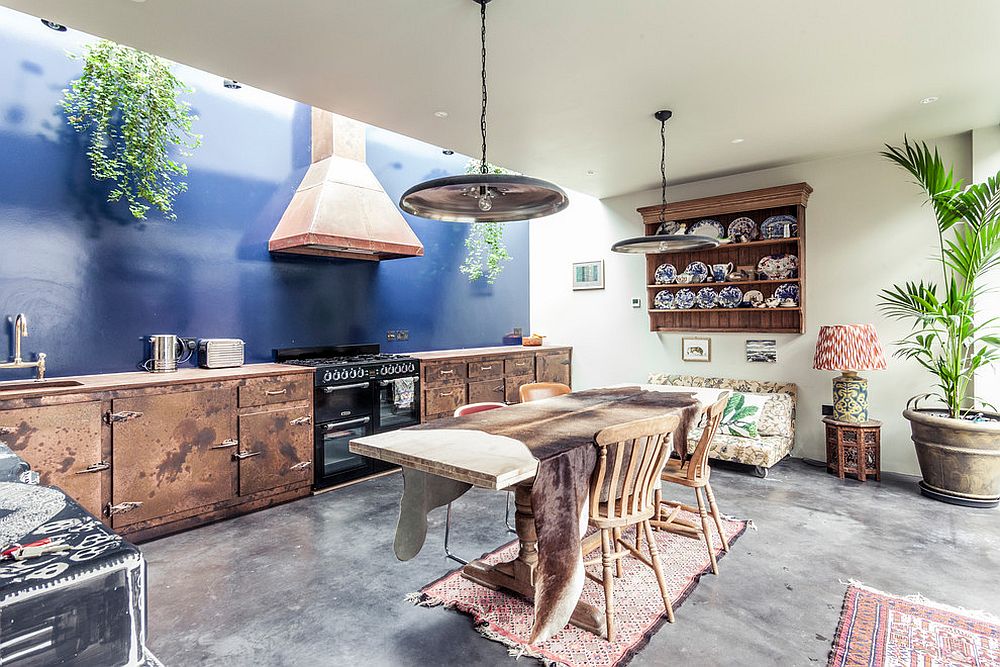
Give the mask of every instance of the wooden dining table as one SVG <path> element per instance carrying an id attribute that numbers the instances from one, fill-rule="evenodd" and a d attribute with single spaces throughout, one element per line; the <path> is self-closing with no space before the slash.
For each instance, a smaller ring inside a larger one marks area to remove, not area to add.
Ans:
<path id="1" fill-rule="evenodd" d="M 490 588 L 511 591 L 534 602 L 535 617 L 529 642 L 545 641 L 569 623 L 606 637 L 604 612 L 580 600 L 584 578 L 581 538 L 587 526 L 586 504 L 596 459 L 595 434 L 608 426 L 662 414 L 678 414 L 681 422 L 673 435 L 675 450 L 683 456 L 688 432 L 702 410 L 696 395 L 646 386 L 623 386 L 575 392 L 554 398 L 453 418 L 447 418 L 413 427 L 354 439 L 349 445 L 352 452 L 402 466 L 404 485 L 394 543 L 395 556 L 405 562 L 418 554 L 426 538 L 428 512 L 452 502 L 474 486 L 492 490 L 514 489 L 515 527 L 520 546 L 515 560 L 492 565 L 480 559 L 463 566 L 463 577 Z"/>

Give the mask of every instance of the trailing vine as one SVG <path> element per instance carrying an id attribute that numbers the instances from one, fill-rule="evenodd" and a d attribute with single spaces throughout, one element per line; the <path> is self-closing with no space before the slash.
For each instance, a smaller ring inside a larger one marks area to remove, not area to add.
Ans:
<path id="1" fill-rule="evenodd" d="M 504 269 L 504 264 L 512 259 L 507 249 L 503 237 L 505 224 L 496 222 L 473 223 L 465 242 L 467 254 L 460 268 L 461 273 L 467 276 L 471 283 L 486 276 L 487 283 L 494 284 Z M 473 159 L 467 165 L 466 174 L 480 173 L 481 160 Z M 498 174 L 517 174 L 515 172 L 487 163 L 489 173 Z"/>
<path id="2" fill-rule="evenodd" d="M 107 201 L 116 202 L 125 199 L 133 216 L 142 221 L 154 206 L 166 219 L 175 219 L 173 204 L 175 197 L 186 189 L 187 165 L 171 156 L 187 157 L 201 142 L 201 137 L 192 132 L 192 124 L 197 118 L 179 95 L 194 92 L 173 74 L 167 62 L 153 55 L 105 40 L 87 46 L 84 55 L 70 54 L 70 58 L 83 60 L 83 73 L 63 93 L 61 104 L 69 123 L 78 133 L 89 133 L 87 155 L 91 165 L 91 174 L 98 181 L 111 181 L 113 185 Z"/>

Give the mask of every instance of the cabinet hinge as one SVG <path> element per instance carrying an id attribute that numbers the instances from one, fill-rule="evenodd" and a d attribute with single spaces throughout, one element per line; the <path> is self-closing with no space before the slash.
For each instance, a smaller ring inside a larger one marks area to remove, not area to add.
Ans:
<path id="1" fill-rule="evenodd" d="M 106 509 L 106 513 L 109 517 L 130 512 L 140 508 L 144 503 L 140 501 L 129 501 L 121 503 L 115 505 L 109 504 Z"/>
<path id="2" fill-rule="evenodd" d="M 129 411 L 112 412 L 110 411 L 105 414 L 105 422 L 108 424 L 121 423 L 131 421 L 139 418 L 143 416 L 143 412 Z"/>
<path id="3" fill-rule="evenodd" d="M 109 462 L 105 461 L 101 461 L 96 463 L 91 464 L 85 468 L 76 472 L 75 474 L 82 474 L 99 472 L 105 470 L 110 469 L 111 466 Z"/>

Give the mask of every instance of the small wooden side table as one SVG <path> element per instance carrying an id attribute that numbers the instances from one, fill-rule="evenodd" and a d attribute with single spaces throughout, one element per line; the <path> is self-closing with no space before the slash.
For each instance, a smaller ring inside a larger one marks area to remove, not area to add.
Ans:
<path id="1" fill-rule="evenodd" d="M 844 479 L 846 474 L 854 474 L 859 481 L 866 481 L 867 475 L 873 475 L 880 482 L 880 434 L 881 422 L 876 420 L 857 423 L 839 421 L 829 417 L 823 417 L 826 428 L 827 471 L 835 472 L 840 479 Z"/>

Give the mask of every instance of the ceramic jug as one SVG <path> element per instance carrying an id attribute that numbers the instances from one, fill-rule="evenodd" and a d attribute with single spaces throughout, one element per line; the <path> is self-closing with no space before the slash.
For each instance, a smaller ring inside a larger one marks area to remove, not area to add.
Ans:
<path id="1" fill-rule="evenodd" d="M 733 271 L 735 265 L 731 262 L 720 264 L 715 264 L 711 267 L 713 279 L 717 282 L 724 282 L 729 274 Z"/>

